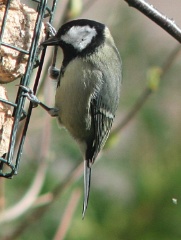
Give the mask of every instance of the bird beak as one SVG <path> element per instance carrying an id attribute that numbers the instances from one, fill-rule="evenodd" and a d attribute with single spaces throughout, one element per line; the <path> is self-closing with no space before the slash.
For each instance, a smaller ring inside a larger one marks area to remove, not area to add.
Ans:
<path id="1" fill-rule="evenodd" d="M 41 43 L 42 46 L 52 46 L 59 45 L 60 40 L 56 37 L 58 36 L 54 36 L 50 38 Z"/>

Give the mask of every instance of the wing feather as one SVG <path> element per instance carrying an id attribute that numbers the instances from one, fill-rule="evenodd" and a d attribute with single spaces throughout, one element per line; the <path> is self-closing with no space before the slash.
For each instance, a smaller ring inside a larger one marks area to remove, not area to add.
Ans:
<path id="1" fill-rule="evenodd" d="M 97 98 L 99 99 L 93 99 L 91 103 L 92 119 L 94 127 L 94 141 L 92 145 L 92 149 L 91 152 L 92 154 L 91 159 L 92 163 L 93 163 L 98 154 L 105 144 L 106 141 L 109 135 L 112 125 L 114 117 L 109 108 L 106 104 L 105 105 L 101 96 Z"/>

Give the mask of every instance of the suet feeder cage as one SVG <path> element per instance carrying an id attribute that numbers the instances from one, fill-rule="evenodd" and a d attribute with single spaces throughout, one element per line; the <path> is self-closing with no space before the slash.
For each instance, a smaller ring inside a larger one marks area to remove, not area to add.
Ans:
<path id="1" fill-rule="evenodd" d="M 20 162 L 27 131 L 33 106 L 29 101 L 28 106 L 25 106 L 25 100 L 24 91 L 19 85 L 28 86 L 30 82 L 30 78 L 34 69 L 36 68 L 36 74 L 33 80 L 33 90 L 36 95 L 43 64 L 46 49 L 40 49 L 40 43 L 44 40 L 45 36 L 44 22 L 51 22 L 54 14 L 57 0 L 52 0 L 47 3 L 47 0 L 32 0 L 21 2 L 21 0 L 0 0 L 0 177 L 11 178 L 17 174 Z M 14 86 L 17 90 L 17 94 L 14 101 L 9 101 L 6 95 L 6 85 L 18 78 Z"/>

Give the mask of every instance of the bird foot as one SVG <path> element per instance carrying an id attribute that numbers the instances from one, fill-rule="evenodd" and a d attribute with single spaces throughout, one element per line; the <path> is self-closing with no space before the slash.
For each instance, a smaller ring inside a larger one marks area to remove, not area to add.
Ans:
<path id="1" fill-rule="evenodd" d="M 27 97 L 31 102 L 33 105 L 33 107 L 37 107 L 39 105 L 45 110 L 53 117 L 57 117 L 59 114 L 59 109 L 55 108 L 51 108 L 46 105 L 40 101 L 39 100 L 36 96 L 35 94 L 34 96 L 33 90 L 32 90 L 28 87 L 22 85 L 18 85 L 26 92 L 22 94 Z"/>
<path id="2" fill-rule="evenodd" d="M 53 36 L 55 36 L 57 31 L 56 30 L 49 22 L 46 22 L 45 25 L 46 31 L 49 33 L 50 37 Z"/>
<path id="3" fill-rule="evenodd" d="M 21 85 L 18 86 L 21 87 L 25 92 L 24 91 L 23 96 L 25 96 L 30 100 L 33 105 L 33 107 L 37 107 L 40 103 L 40 102 L 36 96 L 36 94 L 35 96 L 33 90 L 28 87 Z"/>

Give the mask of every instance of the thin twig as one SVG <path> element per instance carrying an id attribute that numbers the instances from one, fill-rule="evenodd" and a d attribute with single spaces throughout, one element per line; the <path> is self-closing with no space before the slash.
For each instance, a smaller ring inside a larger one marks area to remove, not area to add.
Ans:
<path id="1" fill-rule="evenodd" d="M 143 91 L 140 96 L 131 109 L 120 123 L 117 124 L 113 129 L 111 133 L 111 135 L 117 134 L 119 132 L 126 126 L 128 125 L 128 124 L 135 116 L 146 102 L 153 92 L 154 92 L 151 88 L 147 87 L 143 90 Z M 164 75 L 166 74 L 172 65 L 181 49 L 181 45 L 179 43 L 170 54 L 167 59 L 165 63 L 162 65 L 161 69 L 160 80 L 163 80 Z"/>
<path id="2" fill-rule="evenodd" d="M 172 51 L 166 60 L 164 64 L 163 62 L 162 69 L 162 79 L 164 75 L 165 75 L 172 65 L 180 52 L 181 48 L 181 46 L 179 43 Z"/>
<path id="3" fill-rule="evenodd" d="M 77 165 L 76 168 L 71 171 L 67 176 L 64 181 L 59 184 L 52 192 L 52 201 L 48 204 L 37 209 L 32 213 L 28 216 L 24 218 L 24 219 L 21 223 L 10 236 L 5 236 L 7 237 L 0 239 L 3 240 L 15 240 L 19 238 L 26 230 L 32 224 L 33 224 L 38 220 L 40 220 L 43 216 L 53 204 L 58 197 L 74 182 L 79 179 L 82 175 L 83 171 L 83 164 L 81 161 L 81 164 Z"/>
<path id="4" fill-rule="evenodd" d="M 24 197 L 16 204 L 2 212 L 0 215 L 0 224 L 3 223 L 11 221 L 19 217 L 23 214 L 27 212 L 30 207 L 31 209 L 31 207 L 36 199 L 41 189 L 44 182 L 45 174 L 47 168 L 47 164 L 43 164 L 43 162 L 39 167 L 37 171 L 36 175 L 31 186 L 28 190 Z"/>
<path id="5" fill-rule="evenodd" d="M 125 1 L 129 4 L 128 5 L 137 9 L 153 21 L 163 29 L 167 32 L 178 41 L 181 43 L 181 29 L 175 24 L 174 20 L 170 19 L 166 16 L 162 14 L 150 4 L 146 2 L 143 0 L 123 0 Z"/>
<path id="6" fill-rule="evenodd" d="M 59 226 L 55 236 L 54 239 L 55 240 L 63 240 L 65 237 L 70 226 L 71 222 L 73 218 L 73 215 L 75 211 L 77 206 L 80 199 L 81 193 L 80 189 L 75 189 L 72 193 L 69 201 L 65 210 Z"/>
<path id="7" fill-rule="evenodd" d="M 142 0 L 138 1 L 139 0 L 125 0 L 129 5 L 138 9 L 164 29 L 172 36 L 180 42 L 181 42 L 181 31 L 172 20 L 169 19 L 161 14 L 149 4 Z M 141 108 L 153 91 L 148 88 L 146 88 L 143 92 L 138 100 L 132 109 L 127 115 L 123 121 L 120 124 L 114 131 L 116 132 L 123 128 L 123 127 L 129 123 L 129 122 Z M 53 203 L 55 201 L 52 201 L 47 205 L 39 209 L 38 209 L 22 223 L 13 235 L 13 237 L 7 239 L 17 239 L 18 235 L 19 237 L 22 232 L 24 232 L 28 225 L 32 222 L 32 223 L 38 219 L 40 219 Z M 65 189 L 82 175 L 82 164 L 78 166 L 77 167 L 77 168 L 68 175 L 64 182 L 60 184 L 54 189 L 53 194 L 53 199 L 55 200 L 62 192 Z M 176 52 L 173 54 L 171 54 L 173 60 L 169 60 L 172 58 L 168 58 L 168 61 L 163 65 L 162 70 L 162 77 L 168 70 L 172 64 L 180 48 L 174 51 Z"/>
<path id="8" fill-rule="evenodd" d="M 48 155 L 50 143 L 51 127 L 50 121 L 51 121 L 50 117 L 46 114 L 42 130 L 42 133 L 40 149 L 36 156 L 39 161 L 39 166 L 36 173 L 31 185 L 28 189 L 23 198 L 17 203 L 8 209 L 5 209 L 0 215 L 0 224 L 2 223 L 11 221 L 19 217 L 30 209 L 36 200 L 40 192 L 45 180 L 46 172 L 48 165 L 48 161 L 46 161 Z M 50 91 L 48 92 L 51 93 L 49 88 L 48 87 L 46 88 Z M 48 93 L 46 95 L 48 100 Z"/>
<path id="9" fill-rule="evenodd" d="M 128 124 L 134 117 L 144 104 L 150 95 L 151 95 L 152 91 L 151 89 L 147 88 L 146 87 L 138 99 L 135 103 L 132 108 L 127 114 L 122 121 L 118 124 L 117 125 L 111 132 L 111 135 L 118 134 L 118 132 L 120 132 L 124 127 L 128 125 Z"/>
<path id="10" fill-rule="evenodd" d="M 49 125 L 46 121 L 44 126 L 45 126 L 42 130 L 43 134 L 42 139 L 42 144 L 40 150 L 41 148 L 39 159 L 40 160 L 38 169 L 34 178 L 31 186 L 28 190 L 25 195 L 19 202 L 8 209 L 7 209 L 0 214 L 0 223 L 3 223 L 11 221 L 19 217 L 26 212 L 30 208 L 31 208 L 35 201 L 43 185 L 45 179 L 46 171 L 48 166 L 48 162 L 44 159 L 46 159 L 45 155 L 47 154 L 50 139 L 49 134 L 50 136 L 50 129 Z M 47 116 L 46 120 L 48 118 L 49 117 Z"/>
<path id="11" fill-rule="evenodd" d="M 49 192 L 44 194 L 43 194 L 38 197 L 37 198 L 33 205 L 33 207 L 37 207 L 35 208 L 40 207 L 43 205 L 46 205 L 50 203 L 52 200 L 53 202 L 53 197 L 51 192 Z"/>

